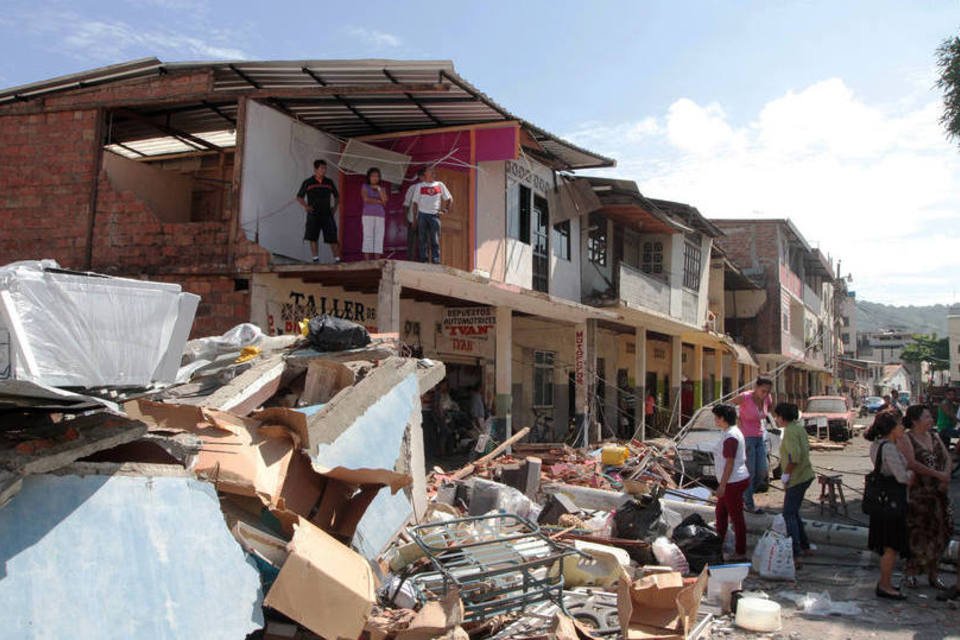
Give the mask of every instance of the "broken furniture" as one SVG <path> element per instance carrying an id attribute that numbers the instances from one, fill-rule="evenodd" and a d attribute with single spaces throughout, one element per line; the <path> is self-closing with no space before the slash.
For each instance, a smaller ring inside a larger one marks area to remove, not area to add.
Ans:
<path id="1" fill-rule="evenodd" d="M 463 518 L 446 522 L 421 525 L 411 528 L 413 539 L 431 562 L 434 571 L 415 575 L 413 579 L 422 592 L 431 592 L 440 596 L 457 589 L 463 602 L 466 621 L 481 621 L 496 615 L 523 610 L 538 603 L 549 601 L 562 606 L 563 574 L 549 570 L 567 555 L 575 553 L 573 549 L 550 539 L 529 521 L 514 515 L 499 515 Z"/>

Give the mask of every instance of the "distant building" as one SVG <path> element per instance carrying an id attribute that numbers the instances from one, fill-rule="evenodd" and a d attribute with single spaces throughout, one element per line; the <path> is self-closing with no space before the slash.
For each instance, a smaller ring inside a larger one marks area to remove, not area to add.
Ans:
<path id="1" fill-rule="evenodd" d="M 843 354 L 851 358 L 858 358 L 857 343 L 856 297 L 855 291 L 847 291 L 846 296 L 841 303 L 840 314 L 840 336 Z"/>
<path id="2" fill-rule="evenodd" d="M 914 342 L 912 332 L 888 330 L 889 331 L 865 332 L 857 334 L 857 357 L 869 360 L 874 360 L 883 364 L 889 364 L 900 363 L 902 353 L 905 347 Z"/>
<path id="3" fill-rule="evenodd" d="M 949 380 L 960 380 L 960 305 L 952 305 L 948 312 L 948 323 L 949 355 L 950 365 L 949 370 L 950 376 Z"/>

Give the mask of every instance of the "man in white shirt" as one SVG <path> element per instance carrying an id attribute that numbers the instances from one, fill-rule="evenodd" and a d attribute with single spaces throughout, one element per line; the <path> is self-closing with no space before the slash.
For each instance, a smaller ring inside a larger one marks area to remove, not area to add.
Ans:
<path id="1" fill-rule="evenodd" d="M 412 261 L 419 261 L 419 245 L 418 222 L 416 213 L 413 207 L 413 198 L 418 186 L 423 180 L 425 169 L 421 168 L 417 172 L 414 181 L 406 191 L 404 201 L 404 210 L 408 227 L 407 228 L 407 260 Z"/>
<path id="2" fill-rule="evenodd" d="M 423 181 L 417 184 L 412 200 L 412 207 L 415 217 L 418 221 L 418 225 L 420 248 L 420 258 L 422 262 L 440 263 L 440 216 L 447 212 L 452 201 L 452 197 L 446 185 L 436 179 L 436 172 L 433 166 L 425 168 Z"/>

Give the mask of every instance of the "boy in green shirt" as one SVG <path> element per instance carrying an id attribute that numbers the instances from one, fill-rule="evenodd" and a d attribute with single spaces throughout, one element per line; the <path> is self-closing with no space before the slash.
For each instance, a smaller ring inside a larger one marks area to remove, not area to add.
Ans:
<path id="1" fill-rule="evenodd" d="M 806 492 L 815 476 L 811 462 L 808 435 L 803 424 L 799 419 L 799 410 L 795 404 L 781 403 L 774 408 L 773 413 L 777 426 L 783 430 L 780 451 L 780 460 L 782 468 L 781 480 L 785 489 L 783 515 L 788 533 L 792 540 L 795 562 L 802 555 L 810 555 L 810 545 L 806 535 L 804 523 L 800 516 L 800 509 Z"/>

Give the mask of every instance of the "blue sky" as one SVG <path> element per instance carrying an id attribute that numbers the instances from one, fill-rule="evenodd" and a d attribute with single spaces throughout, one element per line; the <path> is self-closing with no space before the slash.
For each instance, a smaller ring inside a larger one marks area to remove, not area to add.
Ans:
<path id="1" fill-rule="evenodd" d="M 842 260 L 861 298 L 896 304 L 960 302 L 960 149 L 947 143 L 936 122 L 939 113 L 933 52 L 939 42 L 960 29 L 960 5 L 956 2 L 538 2 L 369 2 L 360 3 L 296 2 L 270 3 L 170 0 L 116 0 L 112 2 L 8 2 L 0 19 L 0 86 L 10 86 L 148 55 L 171 61 L 223 58 L 308 59 L 368 57 L 452 59 L 462 75 L 512 111 L 549 130 L 619 160 L 615 174 L 636 180 L 646 194 L 689 202 L 711 217 L 790 217 L 812 243 Z"/>

